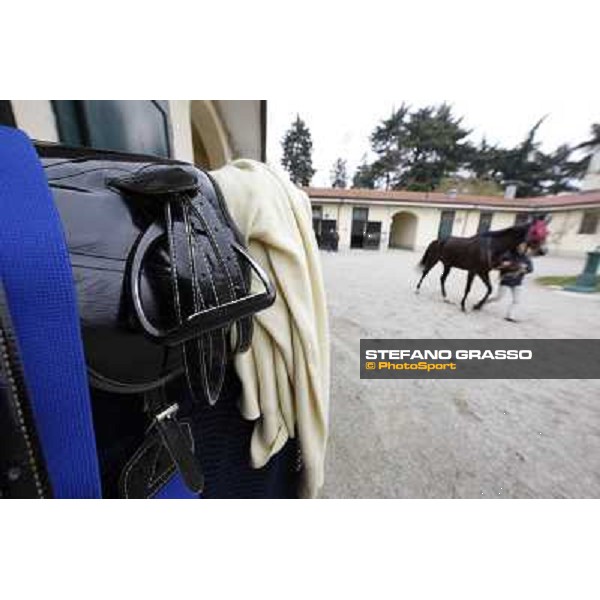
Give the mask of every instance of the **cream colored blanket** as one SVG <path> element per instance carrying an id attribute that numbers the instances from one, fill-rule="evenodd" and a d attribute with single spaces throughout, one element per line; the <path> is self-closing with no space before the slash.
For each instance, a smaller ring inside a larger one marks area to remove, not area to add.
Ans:
<path id="1" fill-rule="evenodd" d="M 249 160 L 238 160 L 212 174 L 220 187 L 232 216 L 245 237 L 250 252 L 267 272 L 276 287 L 277 299 L 272 307 L 255 315 L 252 347 L 248 352 L 237 355 L 235 362 L 244 390 L 240 410 L 245 419 L 256 420 L 251 445 L 251 464 L 259 469 L 281 449 L 288 439 L 298 436 L 302 455 L 303 471 L 301 497 L 315 497 L 324 480 L 324 461 L 328 428 L 329 394 L 329 339 L 325 297 L 320 260 L 312 225 L 312 214 L 308 196 L 293 184 L 284 173 L 264 164 Z M 261 283 L 255 281 L 252 286 L 258 291 Z"/>

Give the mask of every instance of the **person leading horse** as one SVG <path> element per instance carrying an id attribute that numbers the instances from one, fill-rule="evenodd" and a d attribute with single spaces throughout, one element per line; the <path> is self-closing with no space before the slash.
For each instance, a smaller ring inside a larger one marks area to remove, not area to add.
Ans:
<path id="1" fill-rule="evenodd" d="M 475 276 L 479 276 L 488 290 L 482 299 L 473 306 L 475 310 L 481 309 L 493 290 L 488 273 L 499 266 L 502 256 L 508 251 L 516 249 L 519 244 L 525 242 L 533 251 L 541 254 L 545 253 L 545 243 L 548 232 L 549 218 L 536 218 L 523 224 L 496 231 L 490 231 L 470 237 L 450 237 L 444 240 L 435 240 L 430 243 L 419 263 L 422 270 L 422 275 L 415 290 L 418 292 L 424 279 L 438 261 L 442 262 L 444 269 L 440 279 L 443 298 L 446 300 L 445 282 L 453 267 L 466 270 L 468 274 L 465 290 L 461 302 L 461 309 L 465 311 L 465 304 Z"/>

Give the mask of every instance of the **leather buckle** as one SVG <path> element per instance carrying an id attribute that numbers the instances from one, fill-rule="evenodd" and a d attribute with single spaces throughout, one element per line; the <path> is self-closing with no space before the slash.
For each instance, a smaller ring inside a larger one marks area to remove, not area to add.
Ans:
<path id="1" fill-rule="evenodd" d="M 190 490 L 196 493 L 201 493 L 204 487 L 204 476 L 198 461 L 188 443 L 188 439 L 176 418 L 179 407 L 176 402 L 155 416 L 155 421 L 156 425 L 163 442 L 172 458 L 185 483 Z"/>

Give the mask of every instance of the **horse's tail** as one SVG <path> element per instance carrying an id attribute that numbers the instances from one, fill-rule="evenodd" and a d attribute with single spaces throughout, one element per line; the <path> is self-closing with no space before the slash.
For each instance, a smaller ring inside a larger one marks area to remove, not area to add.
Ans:
<path id="1" fill-rule="evenodd" d="M 440 257 L 441 247 L 441 242 L 438 240 L 434 240 L 429 244 L 422 257 L 419 263 L 419 266 L 422 270 L 428 267 L 432 266 L 438 261 Z"/>

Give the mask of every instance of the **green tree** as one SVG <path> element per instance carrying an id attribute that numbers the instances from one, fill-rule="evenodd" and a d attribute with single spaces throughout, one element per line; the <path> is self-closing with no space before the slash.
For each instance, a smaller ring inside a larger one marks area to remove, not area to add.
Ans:
<path id="1" fill-rule="evenodd" d="M 453 116 L 451 107 L 445 103 L 438 106 L 430 106 L 411 111 L 405 103 L 398 109 L 393 111 L 391 116 L 380 123 L 373 132 L 370 139 L 373 150 L 378 157 L 372 165 L 373 175 L 377 186 L 389 189 L 434 190 L 444 177 L 455 173 L 469 157 L 471 146 L 465 139 L 471 132 L 462 126 L 462 119 Z"/>
<path id="2" fill-rule="evenodd" d="M 355 188 L 374 189 L 376 186 L 376 181 L 377 177 L 372 165 L 367 162 L 366 156 L 363 156 L 362 163 L 357 168 L 353 176 L 352 187 Z"/>
<path id="3" fill-rule="evenodd" d="M 595 147 L 600 146 L 600 123 L 593 123 L 590 129 L 590 138 L 579 144 L 574 149 L 584 149 L 593 150 Z"/>
<path id="4" fill-rule="evenodd" d="M 517 197 L 531 197 L 577 190 L 576 181 L 579 176 L 580 164 L 572 159 L 573 149 L 565 144 L 561 145 L 552 152 L 543 152 L 537 139 L 538 132 L 546 117 L 543 117 L 529 130 L 523 141 L 512 149 L 496 149 L 495 155 L 492 160 L 493 166 L 493 176 L 501 185 L 505 186 L 511 183 L 517 184 Z"/>
<path id="5" fill-rule="evenodd" d="M 477 146 L 468 141 L 469 130 L 463 126 L 462 119 L 454 116 L 449 105 L 444 103 L 438 106 L 429 106 L 413 110 L 404 104 L 376 127 L 370 137 L 371 147 L 377 158 L 370 164 L 365 160 L 354 175 L 353 187 L 376 187 L 388 189 L 432 190 L 459 189 L 476 193 L 497 193 L 511 184 L 516 184 L 518 197 L 529 197 L 577 190 L 577 180 L 584 176 L 594 151 L 600 144 L 600 123 L 592 124 L 590 138 L 573 147 L 564 144 L 550 152 L 542 152 L 538 138 L 538 133 L 546 117 L 539 119 L 529 130 L 523 140 L 510 149 L 489 144 L 485 136 Z"/>
<path id="6" fill-rule="evenodd" d="M 462 118 L 455 118 L 452 114 L 451 107 L 445 103 L 437 107 L 426 107 L 418 110 L 412 114 L 408 126 L 410 146 L 410 151 L 408 164 L 397 184 L 408 189 L 428 191 L 434 189 L 444 176 L 455 173 L 462 165 L 470 154 L 470 145 L 465 139 L 471 132 L 461 126 Z"/>
<path id="7" fill-rule="evenodd" d="M 389 118 L 383 120 L 374 130 L 370 138 L 372 149 L 378 157 L 371 166 L 370 175 L 375 180 L 375 185 L 389 189 L 393 186 L 398 177 L 401 166 L 405 161 L 409 142 L 406 127 L 410 107 L 403 103 L 398 110 L 393 110 Z"/>
<path id="8" fill-rule="evenodd" d="M 512 149 L 499 149 L 496 156 L 496 166 L 500 180 L 503 186 L 513 183 L 517 185 L 517 197 L 527 197 L 543 195 L 544 191 L 543 183 L 545 176 L 542 155 L 539 151 L 539 143 L 536 138 L 539 129 L 546 117 L 542 117 L 528 132 L 524 140 Z"/>
<path id="9" fill-rule="evenodd" d="M 331 174 L 331 180 L 333 188 L 342 188 L 342 189 L 347 187 L 347 164 L 345 159 L 339 158 L 334 162 Z"/>
<path id="10" fill-rule="evenodd" d="M 541 170 L 543 174 L 542 188 L 544 194 L 556 194 L 569 191 L 576 191 L 578 188 L 575 183 L 578 177 L 579 164 L 571 159 L 573 150 L 567 145 L 563 144 L 554 151 L 550 153 L 539 153 L 537 159 L 541 165 Z"/>
<path id="11" fill-rule="evenodd" d="M 580 178 L 584 177 L 587 171 L 594 152 L 600 145 L 600 123 L 593 123 L 590 129 L 590 137 L 573 148 L 574 151 L 580 154 L 584 154 L 577 161 L 573 161 L 573 169 L 576 177 Z"/>
<path id="12" fill-rule="evenodd" d="M 292 181 L 298 185 L 308 186 L 315 172 L 312 166 L 312 140 L 310 131 L 298 114 L 296 118 L 282 140 L 283 155 L 282 160 L 282 164 L 289 174 Z"/>
<path id="13" fill-rule="evenodd" d="M 484 136 L 478 146 L 471 146 L 467 148 L 465 152 L 466 158 L 465 168 L 471 173 L 474 178 L 480 181 L 488 181 L 498 183 L 501 177 L 499 170 L 500 166 L 499 161 L 499 157 L 503 151 L 496 145 L 492 145 L 488 144 L 487 140 Z"/>

